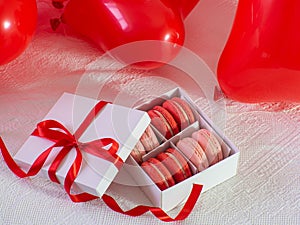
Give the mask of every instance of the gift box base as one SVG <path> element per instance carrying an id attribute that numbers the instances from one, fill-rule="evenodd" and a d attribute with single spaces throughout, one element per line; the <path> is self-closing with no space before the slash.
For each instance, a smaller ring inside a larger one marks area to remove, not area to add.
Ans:
<path id="1" fill-rule="evenodd" d="M 181 132 L 163 143 L 157 148 L 144 157 L 144 161 L 166 150 L 167 148 L 172 147 L 176 148 L 176 143 L 182 138 L 191 136 L 193 132 L 203 128 L 207 129 L 214 133 L 221 144 L 223 153 L 224 159 L 217 163 L 198 173 L 193 171 L 194 175 L 187 179 L 165 190 L 161 191 L 156 185 L 136 162 L 132 157 L 129 157 L 126 162 L 127 166 L 125 168 L 135 181 L 136 183 L 148 197 L 154 206 L 163 209 L 164 211 L 168 211 L 179 205 L 184 203 L 188 198 L 194 184 L 199 184 L 203 185 L 202 193 L 218 185 L 236 175 L 240 153 L 236 147 L 214 124 L 205 114 L 203 111 L 196 106 L 185 92 L 179 88 L 172 90 L 164 95 L 136 108 L 147 111 L 156 105 L 161 105 L 162 102 L 173 97 L 180 97 L 188 102 L 195 112 L 197 121 Z"/>

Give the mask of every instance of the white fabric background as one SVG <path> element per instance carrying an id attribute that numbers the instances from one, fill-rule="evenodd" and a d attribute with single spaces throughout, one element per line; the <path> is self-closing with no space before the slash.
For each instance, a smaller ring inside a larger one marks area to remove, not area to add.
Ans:
<path id="1" fill-rule="evenodd" d="M 59 16 L 60 12 L 52 8 L 49 0 L 38 0 L 39 18 L 38 28 L 34 39 L 26 51 L 19 58 L 8 64 L 0 67 L 0 133 L 12 154 L 16 152 L 37 124 L 44 116 L 63 92 L 78 92 L 95 96 L 101 87 L 100 97 L 109 100 L 119 98 L 128 100 L 126 104 L 130 104 L 130 100 L 159 94 L 169 90 L 179 84 L 188 92 L 198 105 L 209 114 L 210 110 L 206 100 L 197 92 L 177 77 L 166 67 L 147 73 L 130 69 L 125 69 L 117 73 L 114 60 L 107 57 L 101 57 L 102 53 L 89 43 L 70 35 L 65 35 L 62 27 L 59 32 L 52 32 L 47 21 L 51 18 Z M 238 174 L 233 178 L 202 194 L 192 214 L 184 221 L 173 224 L 300 224 L 300 138 L 300 105 L 280 103 L 276 104 L 244 104 L 226 100 L 226 117 L 221 126 L 227 136 L 237 145 L 241 152 Z M 149 213 L 137 218 L 133 218 L 113 212 L 100 200 L 76 204 L 71 202 L 62 187 L 43 178 L 20 179 L 10 172 L 0 156 L 0 224 L 150 224 L 163 224 Z M 230 30 L 237 4 L 237 0 L 202 0 L 186 21 L 187 38 L 185 46 L 203 58 L 211 69 L 215 71 L 217 62 Z M 123 192 L 117 193 L 113 187 L 107 192 L 115 197 L 124 209 L 136 205 L 139 201 L 130 195 L 133 189 L 124 188 Z M 178 209 L 169 213 L 175 216 Z M 97 77 L 92 69 L 97 69 Z M 114 75 L 108 79 L 109 73 Z"/>

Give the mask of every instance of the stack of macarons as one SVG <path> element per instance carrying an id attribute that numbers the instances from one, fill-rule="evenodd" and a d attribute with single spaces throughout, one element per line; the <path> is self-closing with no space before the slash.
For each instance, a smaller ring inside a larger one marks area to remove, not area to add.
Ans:
<path id="1" fill-rule="evenodd" d="M 183 132 L 180 136 L 184 134 L 184 130 L 195 122 L 196 120 L 194 112 L 192 108 L 184 99 L 178 97 L 174 97 L 165 101 L 160 105 L 156 105 L 147 112 L 151 119 L 151 124 L 142 136 L 131 153 L 132 156 L 135 160 L 158 187 L 160 190 L 164 190 L 192 176 L 192 173 L 200 172 L 220 161 L 223 159 L 223 154 L 221 145 L 216 136 L 208 130 L 203 128 L 194 132 L 188 137 L 181 138 L 177 143 L 173 143 L 170 147 L 163 152 L 159 149 L 157 149 L 158 153 L 153 152 L 155 156 L 145 161 L 144 155 L 160 146 L 156 133 L 158 134 L 159 140 L 164 141 L 163 135 L 167 139 L 169 139 L 182 131 Z M 155 132 L 151 127 L 156 127 Z M 176 139 L 170 139 L 171 142 Z"/>
<path id="2" fill-rule="evenodd" d="M 148 126 L 143 134 L 137 143 L 134 148 L 131 152 L 131 156 L 135 159 L 138 164 L 142 163 L 142 157 L 147 153 L 159 146 L 159 142 L 158 139 L 151 126 Z"/>
<path id="3" fill-rule="evenodd" d="M 177 142 L 176 146 L 178 150 L 174 148 L 169 148 L 164 152 L 159 153 L 156 157 L 150 159 L 142 163 L 141 166 L 144 170 L 149 176 L 156 185 L 162 190 L 164 190 L 192 176 L 192 171 L 188 161 L 197 169 L 197 172 L 201 172 L 210 166 L 222 160 L 223 159 L 223 155 L 221 146 L 218 140 L 214 134 L 206 129 L 201 129 L 194 132 L 191 137 L 187 137 L 183 138 Z"/>
<path id="4" fill-rule="evenodd" d="M 210 166 L 215 164 L 223 159 L 223 155 L 222 148 L 220 143 L 214 134 L 206 129 L 200 129 L 192 134 L 192 138 L 196 140 L 199 144 L 207 157 L 208 162 Z"/>
<path id="5" fill-rule="evenodd" d="M 158 187 L 162 190 L 164 190 L 190 177 L 192 174 L 191 170 L 187 161 L 175 148 L 169 148 L 164 152 L 159 153 L 155 158 L 151 158 L 140 165 L 148 175 Z"/>
<path id="6" fill-rule="evenodd" d="M 184 100 L 178 97 L 174 97 L 168 100 L 167 100 L 160 106 L 155 106 L 147 112 L 150 116 L 152 125 L 166 138 L 168 139 L 180 132 L 190 125 L 195 122 L 195 117 L 193 112 L 189 104 Z"/>
<path id="7" fill-rule="evenodd" d="M 177 142 L 176 146 L 185 154 L 196 167 L 199 172 L 216 163 L 223 159 L 223 155 L 221 145 L 214 134 L 206 129 L 201 129 L 192 133 L 192 137 L 188 137 L 184 138 Z"/>

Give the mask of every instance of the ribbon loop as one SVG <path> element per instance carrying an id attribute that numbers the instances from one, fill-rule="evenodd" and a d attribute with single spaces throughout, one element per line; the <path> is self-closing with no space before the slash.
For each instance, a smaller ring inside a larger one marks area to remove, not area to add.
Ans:
<path id="1" fill-rule="evenodd" d="M 54 142 L 59 142 L 57 141 L 63 140 L 67 141 L 72 142 L 74 139 L 73 135 L 69 132 L 67 128 L 65 127 L 60 123 L 54 120 L 46 120 L 37 124 L 37 128 L 33 131 L 32 135 L 35 136 L 42 137 L 40 138 L 45 138 Z"/>

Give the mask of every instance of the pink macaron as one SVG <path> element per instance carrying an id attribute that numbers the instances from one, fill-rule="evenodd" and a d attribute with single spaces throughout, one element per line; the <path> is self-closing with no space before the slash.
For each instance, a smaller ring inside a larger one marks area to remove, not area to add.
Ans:
<path id="1" fill-rule="evenodd" d="M 210 165 L 212 165 L 222 160 L 223 159 L 223 155 L 221 146 L 218 140 L 214 134 L 206 129 L 200 129 L 192 134 L 192 138 L 196 140 L 202 148 L 204 151 L 208 159 Z"/>
<path id="2" fill-rule="evenodd" d="M 168 139 L 170 138 L 179 132 L 179 129 L 177 124 L 172 115 L 164 108 L 160 106 L 156 106 L 152 109 L 148 111 L 148 115 L 150 116 L 152 125 L 163 135 Z"/>
<path id="3" fill-rule="evenodd" d="M 139 165 L 140 164 L 143 162 L 142 158 L 144 154 L 145 156 L 146 152 L 143 145 L 139 140 L 131 152 L 131 155 Z"/>
<path id="4" fill-rule="evenodd" d="M 162 162 L 155 158 L 150 158 L 149 160 L 142 163 L 141 166 L 144 170 L 149 176 L 152 180 L 160 189 L 160 190 L 164 190 L 176 184 L 171 174 L 168 169 L 164 166 Z"/>
<path id="5" fill-rule="evenodd" d="M 205 170 L 209 165 L 209 163 L 205 153 L 201 146 L 200 146 L 196 140 L 190 137 L 186 137 L 178 141 L 176 145 L 185 155 L 195 166 L 197 168 L 198 172 Z"/>
<path id="6" fill-rule="evenodd" d="M 164 164 L 165 166 L 170 172 L 176 182 L 177 183 L 178 183 L 188 178 L 192 175 L 188 162 L 185 159 L 178 151 L 173 148 L 169 148 L 164 152 L 160 153 L 156 158 Z"/>
<path id="7" fill-rule="evenodd" d="M 159 146 L 159 142 L 156 135 L 151 127 L 152 126 L 148 126 L 143 134 L 140 139 L 140 141 L 143 145 L 146 152 L 150 152 L 151 151 L 157 147 Z"/>
<path id="8" fill-rule="evenodd" d="M 182 130 L 189 126 L 190 125 L 195 122 L 195 118 L 192 110 L 188 103 L 184 100 L 178 97 L 173 97 L 173 98 L 164 102 L 162 106 L 172 115 L 178 125 L 180 130 Z"/>
<path id="9" fill-rule="evenodd" d="M 148 126 L 135 146 L 131 152 L 131 156 L 134 158 L 137 163 L 141 164 L 143 161 L 143 156 L 147 153 L 153 150 L 160 145 L 156 135 L 151 127 L 152 126 Z"/>

